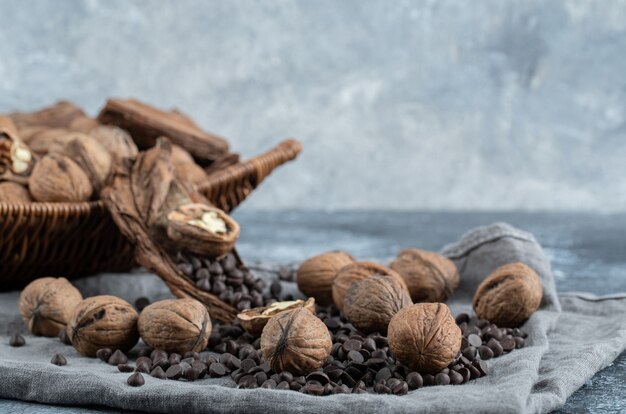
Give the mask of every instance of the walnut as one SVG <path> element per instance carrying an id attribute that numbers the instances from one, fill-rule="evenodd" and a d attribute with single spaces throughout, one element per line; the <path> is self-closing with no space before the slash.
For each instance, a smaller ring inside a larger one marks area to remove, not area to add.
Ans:
<path id="1" fill-rule="evenodd" d="M 33 133 L 28 139 L 25 138 L 26 143 L 33 152 L 40 155 L 44 155 L 51 151 L 62 151 L 67 141 L 71 140 L 71 132 L 64 128 L 45 128 Z"/>
<path id="2" fill-rule="evenodd" d="M 182 355 L 188 351 L 200 352 L 206 348 L 212 327 L 208 311 L 204 305 L 195 299 L 186 298 L 180 299 L 163 300 L 152 304 L 143 309 L 139 318 L 138 326 L 140 335 L 144 342 L 150 347 L 168 352 L 176 352 Z"/>
<path id="3" fill-rule="evenodd" d="M 353 283 L 345 295 L 343 306 L 344 315 L 356 328 L 365 333 L 379 332 L 386 333 L 390 320 L 400 310 L 412 304 L 408 291 L 395 278 L 383 276 L 374 276 Z"/>
<path id="4" fill-rule="evenodd" d="M 405 281 L 409 290 L 412 300 L 416 302 L 444 302 L 458 286 L 459 282 L 459 274 L 457 269 L 453 262 L 445 257 L 439 254 L 414 248 L 401 250 L 396 259 L 389 266 L 401 275 Z"/>
<path id="5" fill-rule="evenodd" d="M 297 272 L 297 282 L 299 290 L 309 297 L 314 297 L 318 304 L 322 306 L 327 306 L 332 304 L 332 285 L 338 271 L 345 266 L 354 262 L 354 258 L 345 252 L 335 251 L 320 254 L 310 258 L 301 264 Z"/>
<path id="6" fill-rule="evenodd" d="M 109 125 L 100 125 L 88 131 L 88 134 L 99 142 L 104 147 L 105 147 L 112 156 L 120 159 L 137 157 L 138 151 L 137 147 L 128 132 L 118 127 Z"/>
<path id="7" fill-rule="evenodd" d="M 66 278 L 58 278 L 47 277 L 38 279 L 29 284 L 22 290 L 19 300 L 19 311 L 30 332 L 35 335 L 54 337 L 58 335 L 61 330 L 65 328 L 75 308 L 83 299 L 81 294 Z"/>
<path id="8" fill-rule="evenodd" d="M 0 203 L 4 203 L 23 204 L 31 202 L 32 200 L 28 191 L 26 187 L 17 183 L 11 182 L 0 182 Z"/>
<path id="9" fill-rule="evenodd" d="M 268 321 L 275 315 L 298 308 L 303 307 L 315 315 L 315 298 L 310 298 L 305 301 L 301 300 L 275 302 L 270 305 L 265 307 L 253 308 L 242 312 L 237 315 L 237 318 L 245 330 L 249 333 L 255 336 L 260 336 Z"/>
<path id="10" fill-rule="evenodd" d="M 28 175 L 32 169 L 34 160 L 30 149 L 22 140 L 19 136 L 16 128 L 12 121 L 7 117 L 0 115 L 0 178 L 11 178 L 15 175 L 20 176 Z"/>
<path id="11" fill-rule="evenodd" d="M 130 350 L 138 341 L 137 323 L 138 315 L 133 306 L 127 302 L 115 296 L 101 295 L 85 299 L 76 306 L 67 326 L 66 332 L 72 344 L 78 352 L 86 356 L 95 356 L 98 349 L 105 347 L 125 351 Z"/>
<path id="12" fill-rule="evenodd" d="M 31 194 L 36 201 L 59 202 L 77 202 L 89 200 L 93 192 L 93 188 L 88 176 L 76 163 L 66 156 L 54 153 L 45 156 L 37 162 L 29 179 L 29 187 Z"/>
<path id="13" fill-rule="evenodd" d="M 62 149 L 51 149 L 50 152 L 59 152 L 75 161 L 88 176 L 95 192 L 98 193 L 103 187 L 106 182 L 111 170 L 112 159 L 111 155 L 100 143 L 90 136 L 82 133 L 74 132 L 67 137 Z"/>
<path id="14" fill-rule="evenodd" d="M 330 334 L 325 324 L 308 310 L 304 308 L 299 308 L 294 310 L 280 313 L 271 318 L 263 330 L 261 337 L 261 349 L 264 357 L 275 372 L 289 371 L 295 375 L 305 375 L 321 367 L 330 354 L 332 346 Z"/>
<path id="15" fill-rule="evenodd" d="M 526 265 L 518 262 L 501 266 L 482 281 L 477 290 L 473 300 L 473 308 L 478 316 L 500 326 L 513 328 L 522 325 L 539 307 L 542 299 L 543 291 L 541 282 L 535 271 Z"/>
<path id="16" fill-rule="evenodd" d="M 424 303 L 411 305 L 400 310 L 391 320 L 388 330 L 388 340 L 392 355 L 412 370 L 424 373 L 434 373 L 448 366 L 455 358 L 461 349 L 462 333 L 446 304 L 440 303 Z"/>
<path id="17" fill-rule="evenodd" d="M 185 204 L 168 214 L 167 233 L 168 237 L 182 247 L 194 253 L 214 258 L 220 257 L 230 252 L 233 248 L 240 233 L 239 225 L 233 219 L 220 209 L 203 204 Z"/>
<path id="18" fill-rule="evenodd" d="M 363 261 L 365 262 L 356 262 L 343 267 L 337 274 L 332 286 L 332 295 L 334 304 L 339 310 L 343 309 L 344 299 L 347 291 L 353 283 L 372 276 L 379 275 L 396 278 L 401 285 L 406 289 L 406 284 L 400 275 L 393 270 L 381 265 L 371 262 Z"/>
<path id="19" fill-rule="evenodd" d="M 67 128 L 72 131 L 78 132 L 87 133 L 94 128 L 98 127 L 100 125 L 97 120 L 94 119 L 87 116 L 77 116 L 68 124 Z"/>

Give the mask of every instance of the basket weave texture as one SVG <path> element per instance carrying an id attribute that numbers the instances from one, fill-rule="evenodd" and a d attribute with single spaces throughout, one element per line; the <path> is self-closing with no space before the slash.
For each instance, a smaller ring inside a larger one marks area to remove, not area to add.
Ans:
<path id="1" fill-rule="evenodd" d="M 70 278 L 102 272 L 112 272 L 130 270 L 135 264 L 133 247 L 121 234 L 101 201 L 77 203 L 44 203 L 14 204 L 0 203 L 0 291 L 21 288 L 37 277 L 48 276 L 64 276 Z M 243 202 L 262 181 L 278 166 L 295 158 L 303 148 L 297 140 L 286 140 L 271 150 L 247 161 L 237 163 L 212 173 L 199 190 L 218 207 L 229 212 Z"/>

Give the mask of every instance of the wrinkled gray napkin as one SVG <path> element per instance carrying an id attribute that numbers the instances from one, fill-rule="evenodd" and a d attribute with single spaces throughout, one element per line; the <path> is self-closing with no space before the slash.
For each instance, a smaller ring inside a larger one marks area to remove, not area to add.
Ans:
<path id="1" fill-rule="evenodd" d="M 499 265 L 520 260 L 535 269 L 540 276 L 544 287 L 544 297 L 540 308 L 522 328 L 529 334 L 525 348 L 488 362 L 490 375 L 463 385 L 426 387 L 401 396 L 367 394 L 314 397 L 294 392 L 262 389 L 248 390 L 236 389 L 229 378 L 200 380 L 193 382 L 158 380 L 145 375 L 146 384 L 138 389 L 126 385 L 127 375 L 98 360 L 81 357 L 71 348 L 54 339 L 26 336 L 27 346 L 13 349 L 7 345 L 9 333 L 22 326 L 17 313 L 17 293 L 0 294 L 0 335 L 0 369 L 3 375 L 0 397 L 67 405 L 103 405 L 117 408 L 161 412 L 338 412 L 490 412 L 497 413 L 520 412 L 548 412 L 563 405 L 566 399 L 596 372 L 610 364 L 626 347 L 626 295 L 600 298 L 581 295 L 566 295 L 557 297 L 550 265 L 541 248 L 532 235 L 505 224 L 496 224 L 471 231 L 458 242 L 445 247 L 442 252 L 455 261 L 461 273 L 462 282 L 449 304 L 454 314 L 471 311 L 471 298 L 479 282 Z M 152 300 L 168 296 L 164 285 L 154 276 L 137 274 L 125 276 L 87 278 L 76 283 L 86 295 L 101 293 L 116 294 L 130 300 L 147 294 Z M 64 353 L 69 360 L 68 366 L 58 367 L 48 363 L 54 353 Z"/>

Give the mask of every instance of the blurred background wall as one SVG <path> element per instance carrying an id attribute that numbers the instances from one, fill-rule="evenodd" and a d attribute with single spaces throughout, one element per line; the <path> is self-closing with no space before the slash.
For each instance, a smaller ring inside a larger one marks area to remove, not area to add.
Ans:
<path id="1" fill-rule="evenodd" d="M 369 1 L 357 0 L 273 1 L 139 1 L 117 0 L 86 1 L 0 0 L 0 112 L 35 109 L 66 97 L 95 114 L 108 96 L 136 97 L 164 108 L 179 107 L 207 129 L 229 138 L 234 149 L 246 156 L 257 154 L 286 137 L 298 137 L 306 149 L 298 161 L 276 172 L 246 204 L 246 208 L 347 209 L 471 209 L 626 210 L 626 1 L 557 0 L 553 1 Z"/>

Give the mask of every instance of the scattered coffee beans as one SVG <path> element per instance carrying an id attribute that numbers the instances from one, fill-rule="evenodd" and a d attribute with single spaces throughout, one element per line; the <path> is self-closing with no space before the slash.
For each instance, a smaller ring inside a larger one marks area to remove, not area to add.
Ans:
<path id="1" fill-rule="evenodd" d="M 13 347 L 19 347 L 23 346 L 27 343 L 26 342 L 23 336 L 19 334 L 15 333 L 17 334 L 12 335 L 9 341 L 9 345 Z"/>

